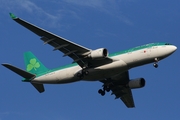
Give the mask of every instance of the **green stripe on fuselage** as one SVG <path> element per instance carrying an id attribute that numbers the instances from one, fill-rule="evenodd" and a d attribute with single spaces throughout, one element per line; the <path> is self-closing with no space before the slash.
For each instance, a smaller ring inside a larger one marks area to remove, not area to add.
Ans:
<path id="1" fill-rule="evenodd" d="M 133 52 L 139 50 L 147 48 L 150 48 L 154 46 L 160 46 L 168 44 L 166 43 L 152 43 L 148 44 L 140 46 L 126 50 L 114 53 L 110 54 L 109 57 L 111 57 L 116 56 L 121 54 L 125 54 L 129 52 Z"/>

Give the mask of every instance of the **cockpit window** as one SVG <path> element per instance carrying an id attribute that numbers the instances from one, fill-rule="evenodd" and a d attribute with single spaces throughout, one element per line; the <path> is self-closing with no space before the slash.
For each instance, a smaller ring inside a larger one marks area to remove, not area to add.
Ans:
<path id="1" fill-rule="evenodd" d="M 165 43 L 165 45 L 172 45 L 169 43 Z"/>

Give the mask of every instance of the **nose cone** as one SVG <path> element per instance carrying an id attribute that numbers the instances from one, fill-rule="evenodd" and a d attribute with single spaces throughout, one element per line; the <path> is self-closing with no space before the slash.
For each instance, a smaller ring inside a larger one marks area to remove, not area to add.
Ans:
<path id="1" fill-rule="evenodd" d="M 168 47 L 167 51 L 170 55 L 171 54 L 177 50 L 177 47 L 173 45 L 169 46 Z"/>
<path id="2" fill-rule="evenodd" d="M 158 53 L 157 53 L 159 58 L 163 59 L 174 53 L 177 49 L 177 47 L 173 45 L 165 45 L 167 46 L 162 46 L 158 49 Z"/>
<path id="3" fill-rule="evenodd" d="M 173 45 L 169 47 L 172 47 L 170 48 L 172 52 L 172 53 L 176 51 L 177 49 L 177 47 Z"/>
<path id="4" fill-rule="evenodd" d="M 174 51 L 178 50 L 177 49 L 176 45 L 175 47 L 174 45 Z"/>

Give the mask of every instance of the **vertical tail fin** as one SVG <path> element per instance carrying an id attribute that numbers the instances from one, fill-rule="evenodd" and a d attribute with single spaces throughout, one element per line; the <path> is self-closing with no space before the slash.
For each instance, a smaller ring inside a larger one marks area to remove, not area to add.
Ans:
<path id="1" fill-rule="evenodd" d="M 24 54 L 24 58 L 26 69 L 26 71 L 31 72 L 29 73 L 36 74 L 37 75 L 45 72 L 49 70 L 37 59 L 37 57 L 31 52 L 25 52 Z"/>

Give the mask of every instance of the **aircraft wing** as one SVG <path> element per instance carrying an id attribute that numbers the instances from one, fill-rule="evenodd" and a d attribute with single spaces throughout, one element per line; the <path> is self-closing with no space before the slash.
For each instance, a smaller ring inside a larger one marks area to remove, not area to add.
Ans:
<path id="1" fill-rule="evenodd" d="M 114 78 L 111 79 L 112 87 L 110 87 L 110 88 L 112 92 L 113 93 L 110 95 L 115 95 L 115 99 L 119 99 L 120 98 L 128 108 L 131 108 L 135 107 L 135 106 L 131 90 L 130 88 L 126 86 L 129 81 L 129 74 L 127 70 L 126 72 L 122 73 L 123 74 L 118 75 Z M 100 81 L 103 82 L 106 84 L 106 82 L 104 81 Z"/>
<path id="2" fill-rule="evenodd" d="M 93 60 L 89 58 L 85 58 L 86 55 L 90 53 L 91 49 L 89 49 L 85 47 L 79 45 L 63 38 L 45 30 L 21 19 L 17 17 L 11 13 L 10 14 L 11 18 L 17 22 L 37 35 L 41 37 L 41 41 L 42 39 L 44 42 L 44 44 L 49 44 L 54 47 L 54 50 L 58 50 L 64 53 L 64 56 L 68 56 L 72 58 L 74 61 L 74 62 L 78 63 L 81 67 L 84 67 L 87 63 L 87 62 L 94 66 L 98 66 L 100 64 L 105 64 L 112 61 L 110 58 L 107 58 L 102 61 Z"/>

